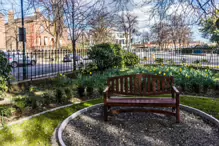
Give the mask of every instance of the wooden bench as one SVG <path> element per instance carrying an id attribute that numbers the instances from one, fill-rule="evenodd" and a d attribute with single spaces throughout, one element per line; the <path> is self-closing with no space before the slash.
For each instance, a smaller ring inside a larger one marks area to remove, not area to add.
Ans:
<path id="1" fill-rule="evenodd" d="M 145 74 L 137 74 L 135 75 L 130 75 L 114 77 L 108 79 L 108 85 L 104 92 L 104 120 L 107 121 L 109 112 L 113 113 L 128 112 L 126 111 L 137 112 L 150 112 L 164 114 L 171 115 L 176 117 L 176 122 L 179 123 L 180 121 L 180 110 L 179 106 L 180 100 L 180 95 L 178 89 L 174 85 L 174 77 L 161 76 Z M 172 108 L 172 111 L 152 109 L 146 110 L 142 108 L 142 110 L 138 109 L 128 110 L 122 110 L 112 111 L 111 108 L 116 106 L 123 107 L 161 107 Z M 173 97 L 151 97 L 153 98 L 141 97 L 144 96 L 163 95 L 161 94 L 171 94 Z M 131 97 L 125 97 L 129 95 Z"/>

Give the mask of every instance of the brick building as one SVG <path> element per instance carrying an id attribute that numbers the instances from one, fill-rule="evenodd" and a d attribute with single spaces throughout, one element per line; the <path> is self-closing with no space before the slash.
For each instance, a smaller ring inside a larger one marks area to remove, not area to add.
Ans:
<path id="1" fill-rule="evenodd" d="M 0 13 L 0 50 L 2 50 L 6 48 L 5 35 L 5 24 L 4 15 Z"/>
<path id="2" fill-rule="evenodd" d="M 26 36 L 26 47 L 28 51 L 34 51 L 32 50 L 42 49 L 46 50 L 51 49 L 59 48 L 67 47 L 71 42 L 68 38 L 68 28 L 63 28 L 61 35 L 59 37 L 56 46 L 56 37 L 58 37 L 54 35 L 55 26 L 51 25 L 47 25 L 50 23 L 41 13 L 38 9 L 33 16 L 29 16 L 25 17 L 24 22 L 25 20 Z M 8 21 L 5 25 L 5 38 L 6 50 L 22 50 L 22 42 L 19 42 L 19 34 L 18 36 L 19 27 L 21 27 L 21 20 L 20 18 L 16 19 L 14 17 L 14 13 L 15 12 L 11 11 L 8 14 Z"/>

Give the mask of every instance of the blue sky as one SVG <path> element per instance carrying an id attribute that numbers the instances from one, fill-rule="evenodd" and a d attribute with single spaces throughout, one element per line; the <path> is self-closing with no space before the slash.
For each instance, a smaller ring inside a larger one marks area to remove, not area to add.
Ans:
<path id="1" fill-rule="evenodd" d="M 129 8 L 130 12 L 137 16 L 138 16 L 139 24 L 138 26 L 140 31 L 146 30 L 147 32 L 152 24 L 153 25 L 154 22 L 156 22 L 156 20 L 149 17 L 150 16 L 150 12 L 149 11 L 151 8 L 150 4 L 142 7 L 133 7 L 129 6 Z M 6 14 L 7 14 L 7 11 L 12 9 L 12 8 L 16 10 L 17 11 L 15 17 L 20 17 L 20 0 L 6 0 L 8 1 L 3 0 L 4 4 L 4 9 L 7 10 L 3 12 Z M 193 40 L 197 41 L 201 40 L 199 41 L 205 42 L 209 42 L 208 39 L 203 38 L 201 35 L 201 34 L 198 29 L 199 29 L 199 26 L 197 25 L 195 25 L 191 27 L 192 33 L 193 31 L 193 37 L 192 35 Z M 25 11 L 25 15 L 32 15 L 33 13 L 33 11 Z M 133 0 L 136 1 L 138 2 L 138 0 Z M 108 0 L 110 1 L 112 0 Z M 7 18 L 6 19 L 7 21 Z"/>

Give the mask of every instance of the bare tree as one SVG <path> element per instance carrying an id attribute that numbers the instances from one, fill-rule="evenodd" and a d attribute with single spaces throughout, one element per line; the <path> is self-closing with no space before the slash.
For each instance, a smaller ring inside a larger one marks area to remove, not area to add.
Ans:
<path id="1" fill-rule="evenodd" d="M 171 39 L 174 45 L 175 51 L 176 49 L 176 44 L 179 44 L 179 47 L 185 46 L 189 42 L 191 38 L 190 39 L 191 33 L 191 29 L 186 25 L 185 21 L 186 21 L 183 17 L 182 15 L 172 15 L 168 20 L 170 31 L 169 36 L 170 34 L 170 39 Z"/>
<path id="2" fill-rule="evenodd" d="M 151 40 L 150 37 L 150 33 L 147 31 L 143 31 L 141 34 L 141 43 L 143 44 L 150 41 Z"/>
<path id="3" fill-rule="evenodd" d="M 76 63 L 75 59 L 76 53 L 76 42 L 80 36 L 81 36 L 88 26 L 88 23 L 92 17 L 93 13 L 99 8 L 102 7 L 102 6 L 99 0 L 94 1 L 90 0 L 91 1 L 85 0 L 64 0 L 64 22 L 68 28 L 69 30 L 69 35 L 71 40 L 73 52 L 74 59 L 73 60 L 74 70 L 76 70 Z"/>
<path id="4" fill-rule="evenodd" d="M 159 22 L 161 23 L 156 23 L 151 27 L 151 31 L 153 35 L 152 38 L 153 36 L 154 41 L 158 43 L 159 47 L 163 50 L 165 46 L 165 43 L 167 43 L 169 39 L 169 32 L 170 34 L 169 28 L 167 23 L 165 23 Z"/>
<path id="5" fill-rule="evenodd" d="M 136 29 L 137 29 L 138 21 L 137 19 L 138 17 L 128 12 L 127 13 L 121 16 L 118 16 L 118 20 L 117 22 L 119 26 L 120 30 L 122 30 L 124 32 L 126 41 L 125 40 L 126 46 L 128 49 L 129 51 L 131 48 L 132 38 L 132 34 L 135 33 Z"/>
<path id="6" fill-rule="evenodd" d="M 113 41 L 113 37 L 111 32 L 113 28 L 114 26 L 115 28 L 114 18 L 113 14 L 112 14 L 109 12 L 101 10 L 97 11 L 95 11 L 89 23 L 89 24 L 91 28 L 91 34 L 93 38 L 95 44 L 111 42 Z"/>

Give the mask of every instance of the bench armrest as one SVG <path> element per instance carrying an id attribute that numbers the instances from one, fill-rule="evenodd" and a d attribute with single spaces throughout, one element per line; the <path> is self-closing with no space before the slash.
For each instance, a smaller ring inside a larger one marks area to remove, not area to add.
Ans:
<path id="1" fill-rule="evenodd" d="M 109 96 L 109 91 L 110 87 L 108 85 L 103 92 L 104 96 L 104 103 L 108 102 L 107 101 L 107 97 L 108 99 L 110 95 Z"/>
<path id="2" fill-rule="evenodd" d="M 172 86 L 173 92 L 176 92 L 174 93 L 179 94 L 180 93 L 176 87 L 174 86 Z"/>
<path id="3" fill-rule="evenodd" d="M 176 101 L 176 104 L 179 105 L 180 101 L 180 94 L 179 96 L 180 93 L 176 87 L 174 86 L 172 86 L 172 98 L 174 98 L 174 93 L 176 93 L 176 99 L 175 97 Z"/>
<path id="4" fill-rule="evenodd" d="M 107 86 L 103 92 L 104 94 L 109 91 L 109 86 Z"/>

